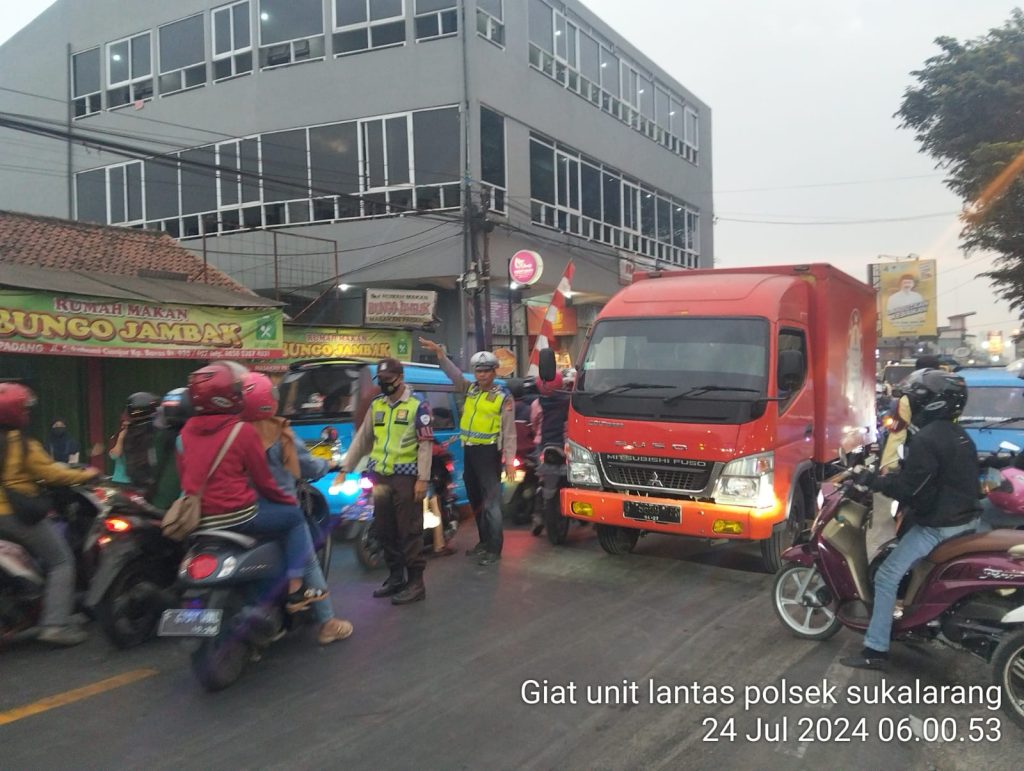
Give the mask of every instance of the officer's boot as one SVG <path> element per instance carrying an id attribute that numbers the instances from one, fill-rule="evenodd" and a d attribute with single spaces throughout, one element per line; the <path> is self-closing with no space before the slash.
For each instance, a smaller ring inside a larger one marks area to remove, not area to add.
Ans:
<path id="1" fill-rule="evenodd" d="M 381 587 L 373 592 L 373 598 L 383 598 L 398 594 L 406 587 L 405 572 L 404 568 L 400 566 L 398 567 L 392 567 L 388 578 Z"/>
<path id="2" fill-rule="evenodd" d="M 423 568 L 409 569 L 409 580 L 405 587 L 391 599 L 392 605 L 402 605 L 417 602 L 425 599 L 426 593 L 423 578 Z"/>

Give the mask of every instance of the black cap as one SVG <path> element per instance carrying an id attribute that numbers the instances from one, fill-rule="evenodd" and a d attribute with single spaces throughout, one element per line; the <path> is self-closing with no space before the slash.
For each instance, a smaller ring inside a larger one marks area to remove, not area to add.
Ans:
<path id="1" fill-rule="evenodd" d="M 377 367 L 377 375 L 378 379 L 382 374 L 387 374 L 395 376 L 402 376 L 404 371 L 402 363 L 393 358 L 386 358 L 379 361 Z"/>

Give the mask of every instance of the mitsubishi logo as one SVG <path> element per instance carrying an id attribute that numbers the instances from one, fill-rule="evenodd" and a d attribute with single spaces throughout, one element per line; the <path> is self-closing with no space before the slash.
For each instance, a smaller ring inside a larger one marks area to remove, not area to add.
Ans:
<path id="1" fill-rule="evenodd" d="M 656 471 L 652 471 L 649 476 L 647 480 L 647 485 L 654 487 L 664 487 L 663 483 L 660 479 Z"/>

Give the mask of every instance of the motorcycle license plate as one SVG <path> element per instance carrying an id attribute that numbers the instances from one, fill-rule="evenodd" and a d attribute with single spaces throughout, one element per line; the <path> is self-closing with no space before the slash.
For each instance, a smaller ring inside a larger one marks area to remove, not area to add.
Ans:
<path id="1" fill-rule="evenodd" d="M 623 517 L 638 521 L 646 521 L 670 524 L 681 524 L 681 507 L 676 505 L 651 503 L 632 501 L 624 501 L 623 506 Z"/>
<path id="2" fill-rule="evenodd" d="M 214 637 L 219 633 L 223 611 L 219 609 L 171 609 L 163 611 L 158 631 L 158 636 Z"/>

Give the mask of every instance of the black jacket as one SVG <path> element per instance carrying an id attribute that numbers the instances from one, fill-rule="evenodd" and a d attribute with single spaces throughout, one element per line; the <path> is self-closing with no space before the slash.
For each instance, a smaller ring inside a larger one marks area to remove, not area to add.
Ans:
<path id="1" fill-rule="evenodd" d="M 979 515 L 979 467 L 976 447 L 962 427 L 947 420 L 938 420 L 926 425 L 910 437 L 906 445 L 904 463 L 899 471 L 875 480 L 872 488 L 910 507 L 910 521 L 915 524 L 931 527 L 945 527 L 966 524 Z"/>

